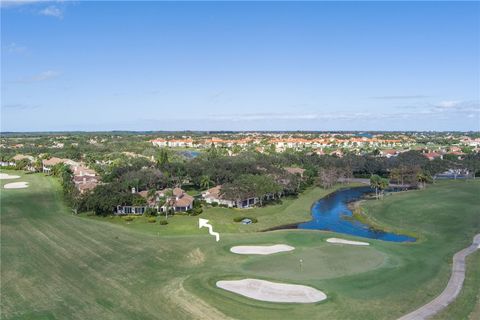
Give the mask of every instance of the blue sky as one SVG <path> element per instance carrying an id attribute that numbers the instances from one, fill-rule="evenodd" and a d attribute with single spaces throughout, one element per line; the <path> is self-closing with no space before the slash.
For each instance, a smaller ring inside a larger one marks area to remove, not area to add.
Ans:
<path id="1" fill-rule="evenodd" d="M 89 130 L 415 130 L 480 130 L 480 2 L 172 2 L 48 2 L 31 0 L 3 2 L 1 9 L 1 131 Z"/>

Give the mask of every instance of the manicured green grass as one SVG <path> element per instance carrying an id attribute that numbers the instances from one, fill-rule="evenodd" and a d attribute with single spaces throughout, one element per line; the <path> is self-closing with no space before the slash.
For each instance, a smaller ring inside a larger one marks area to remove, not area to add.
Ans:
<path id="1" fill-rule="evenodd" d="M 313 247 L 301 247 L 292 252 L 287 252 L 275 255 L 266 259 L 263 257 L 257 257 L 250 259 L 250 261 L 242 265 L 243 270 L 253 276 L 257 276 L 275 279 L 281 278 L 286 280 L 295 282 L 300 280 L 307 281 L 311 279 L 327 279 L 359 273 L 371 270 L 380 267 L 384 262 L 385 256 L 376 250 L 370 247 L 360 247 L 340 245 L 334 245 L 318 241 L 311 244 Z M 344 263 L 348 260 L 348 264 Z"/>
<path id="2" fill-rule="evenodd" d="M 218 243 L 204 230 L 197 230 L 198 217 L 174 217 L 168 226 L 136 222 L 126 226 L 125 222 L 110 223 L 108 219 L 94 219 L 72 215 L 62 201 L 59 183 L 53 178 L 35 174 L 16 180 L 31 182 L 28 189 L 4 190 L 3 185 L 9 181 L 1 181 L 1 319 L 224 319 L 230 317 L 241 319 L 387 319 L 396 318 L 426 302 L 442 291 L 448 279 L 452 254 L 469 244 L 474 233 L 480 230 L 479 200 L 480 182 L 446 182 L 431 186 L 426 190 L 396 195 L 382 201 L 371 201 L 364 204 L 370 217 L 385 226 L 412 230 L 422 236 L 418 243 L 403 244 L 369 240 L 372 245 L 368 248 L 329 244 L 324 241 L 329 236 L 358 239 L 328 232 L 289 230 L 261 233 L 248 231 L 262 229 L 241 229 L 248 226 L 233 224 L 232 217 L 222 218 L 229 210 L 217 208 L 200 216 L 210 219 L 216 230 L 224 230 Z M 309 285 L 324 291 L 329 297 L 325 302 L 304 305 L 267 303 L 256 301 L 216 288 L 216 280 L 251 277 Z M 261 257 L 238 255 L 228 252 L 232 245 L 285 243 L 296 247 L 294 252 Z M 279 221 L 301 221 L 309 217 L 309 208 L 321 190 L 312 189 L 307 203 L 283 202 L 285 219 L 275 209 L 270 212 Z M 300 258 L 305 261 L 302 271 L 297 263 Z"/>
<path id="3" fill-rule="evenodd" d="M 478 251 L 467 257 L 467 271 L 463 289 L 457 299 L 442 312 L 434 317 L 433 319 L 442 319 L 446 320 L 453 319 L 470 319 L 468 320 L 480 319 L 480 252 Z"/>

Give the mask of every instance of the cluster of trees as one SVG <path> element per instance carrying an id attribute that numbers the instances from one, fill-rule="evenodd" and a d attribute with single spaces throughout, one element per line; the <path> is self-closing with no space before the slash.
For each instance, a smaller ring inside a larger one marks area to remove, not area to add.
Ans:
<path id="1" fill-rule="evenodd" d="M 273 198 L 282 196 L 283 190 L 282 185 L 271 176 L 267 175 L 262 175 L 246 174 L 241 176 L 232 182 L 227 183 L 223 186 L 222 191 L 223 195 L 228 199 L 242 200 L 249 198 L 258 198 L 259 200 L 260 206 L 262 206 L 265 198 L 273 199 Z"/>
<path id="2" fill-rule="evenodd" d="M 383 196 L 385 190 L 389 187 L 390 181 L 389 183 L 389 179 L 380 177 L 381 176 L 376 175 L 372 175 L 370 178 L 370 185 L 374 190 L 375 188 L 375 193 L 377 200 L 379 197 L 379 190 Z"/>
<path id="3" fill-rule="evenodd" d="M 52 166 L 52 171 L 51 171 L 54 176 L 58 177 L 62 188 L 63 194 L 65 200 L 70 206 L 76 210 L 78 209 L 79 202 L 81 198 L 80 199 L 80 194 L 78 190 L 75 186 L 73 179 L 73 174 L 69 166 L 62 163 Z"/>
<path id="4" fill-rule="evenodd" d="M 97 144 L 90 144 L 88 139 L 101 139 L 91 135 L 70 137 L 70 142 L 76 141 L 78 146 L 66 144 L 64 149 L 53 150 L 45 147 L 39 148 L 26 145 L 22 150 L 6 150 L 11 153 L 2 156 L 7 158 L 16 153 L 27 153 L 39 154 L 39 150 L 45 151 L 43 158 L 54 156 L 63 157 L 83 161 L 101 175 L 102 184 L 97 187 L 94 192 L 81 197 L 73 184 L 70 172 L 65 168 L 56 168 L 55 173 L 60 179 L 68 201 L 75 204 L 81 210 L 92 210 L 99 214 L 111 213 L 117 205 L 131 205 L 144 203 L 145 199 L 130 192 L 132 188 L 141 191 L 187 186 L 199 190 L 204 190 L 216 185 L 222 185 L 225 196 L 232 199 L 255 197 L 260 199 L 260 205 L 264 204 L 265 198 L 277 198 L 287 194 L 296 194 L 312 184 L 316 184 L 324 188 L 330 188 L 340 179 L 355 177 L 369 178 L 375 176 L 403 185 L 419 183 L 423 185 L 432 181 L 434 176 L 449 169 L 467 169 L 471 172 L 480 173 L 480 154 L 468 153 L 461 161 L 458 157 L 446 155 L 443 159 L 429 160 L 418 151 L 408 151 L 391 158 L 378 157 L 373 154 L 359 155 L 346 152 L 343 158 L 327 155 L 319 155 L 306 151 L 299 152 L 289 151 L 281 153 L 270 152 L 262 154 L 254 151 L 242 152 L 236 156 L 229 157 L 219 148 L 213 146 L 194 159 L 188 160 L 180 157 L 170 149 L 154 148 L 147 142 L 147 138 L 133 135 L 113 135 L 106 137 L 107 141 Z M 287 172 L 285 167 L 299 167 L 305 169 L 303 177 Z M 31 140 L 46 145 L 53 139 L 47 136 Z M 23 159 L 16 164 L 21 169 L 33 164 Z M 122 150 L 135 151 L 139 156 L 127 156 Z M 374 178 L 378 191 L 382 191 L 382 184 Z M 41 158 L 32 165 L 41 169 Z"/>

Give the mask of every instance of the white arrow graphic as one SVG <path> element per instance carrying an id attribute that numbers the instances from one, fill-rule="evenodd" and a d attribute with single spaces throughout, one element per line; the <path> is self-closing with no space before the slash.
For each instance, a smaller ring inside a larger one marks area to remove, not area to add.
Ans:
<path id="1" fill-rule="evenodd" d="M 214 232 L 213 229 L 212 225 L 208 224 L 208 221 L 210 220 L 199 218 L 199 228 L 206 227 L 209 229 L 209 233 L 210 235 L 214 235 L 216 238 L 217 243 L 220 239 L 220 235 L 218 232 Z"/>

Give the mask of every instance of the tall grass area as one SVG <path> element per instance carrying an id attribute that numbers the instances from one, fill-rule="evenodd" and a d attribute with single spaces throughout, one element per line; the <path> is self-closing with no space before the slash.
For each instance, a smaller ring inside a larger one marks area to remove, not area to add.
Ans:
<path id="1" fill-rule="evenodd" d="M 1 285 L 0 319 L 315 319 L 393 319 L 429 301 L 442 291 L 449 277 L 452 254 L 470 244 L 474 233 L 480 232 L 479 194 L 480 182 L 442 182 L 423 190 L 394 195 L 383 200 L 366 201 L 364 205 L 369 216 L 385 226 L 411 230 L 421 236 L 417 243 L 395 243 L 370 240 L 371 246 L 360 248 L 326 243 L 325 239 L 332 236 L 358 240 L 366 240 L 328 232 L 300 230 L 286 230 L 270 232 L 253 232 L 232 221 L 236 211 L 217 208 L 200 216 L 210 219 L 215 228 L 223 233 L 218 243 L 204 230 L 198 230 L 198 217 L 176 217 L 166 226 L 139 221 L 128 225 L 124 222 L 110 223 L 108 219 L 92 219 L 73 215 L 63 201 L 59 184 L 54 178 L 32 173 L 15 181 L 27 181 L 31 185 L 28 189 L 4 190 L 3 185 L 13 180 L 1 180 Z M 315 304 L 276 304 L 256 301 L 216 288 L 215 282 L 222 279 L 238 279 L 248 277 L 309 285 L 325 292 L 329 299 Z M 319 190 L 312 189 L 303 203 L 287 200 L 282 205 L 269 207 L 258 213 L 259 223 L 271 215 L 280 222 L 310 218 L 309 211 L 312 202 L 322 195 Z M 228 250 L 235 245 L 284 243 L 295 247 L 295 251 L 268 256 L 246 256 L 233 254 Z M 462 318 L 464 307 L 452 308 L 451 318 Z M 478 279 L 478 267 L 466 279 Z M 300 258 L 304 260 L 302 270 L 297 263 Z M 255 209 L 240 214 L 250 215 Z M 175 228 L 177 218 L 183 219 Z"/>

